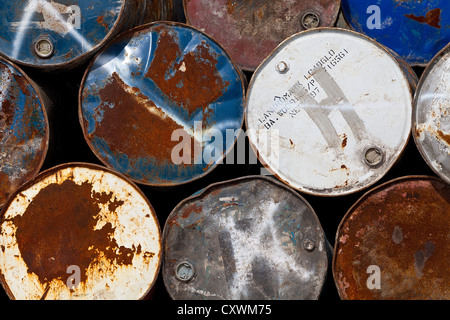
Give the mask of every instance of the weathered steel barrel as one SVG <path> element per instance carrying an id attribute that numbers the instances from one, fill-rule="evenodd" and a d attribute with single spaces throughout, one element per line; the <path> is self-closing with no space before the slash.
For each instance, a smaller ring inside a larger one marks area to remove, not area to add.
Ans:
<path id="1" fill-rule="evenodd" d="M 80 163 L 71 163 L 58 166 L 43 172 L 13 195 L 3 209 L 0 224 L 0 282 L 11 299 L 143 299 L 151 289 L 159 272 L 161 255 L 161 234 L 159 224 L 153 208 L 143 193 L 123 176 L 103 167 Z"/>
<path id="2" fill-rule="evenodd" d="M 327 273 L 329 262 L 329 246 L 319 220 L 311 206 L 298 193 L 272 178 L 261 176 L 250 176 L 213 184 L 181 202 L 173 209 L 164 226 L 163 239 L 164 258 L 162 272 L 166 288 L 172 299 L 211 299 L 268 300 L 317 299 L 321 292 Z"/>
<path id="3" fill-rule="evenodd" d="M 412 93 L 417 77 L 408 65 L 400 62 L 382 46 L 365 36 L 352 31 L 336 28 L 321 28 L 298 33 L 281 43 L 255 72 L 248 87 L 246 103 L 246 122 L 249 140 L 262 164 L 281 180 L 299 191 L 322 196 L 337 196 L 357 192 L 375 183 L 389 171 L 401 154 L 407 143 L 411 129 Z"/>
<path id="4" fill-rule="evenodd" d="M 373 299 L 407 300 L 411 299 L 428 300 L 450 300 L 449 254 L 450 250 L 449 236 L 450 232 L 450 186 L 437 177 L 411 176 L 392 180 L 366 193 L 347 213 L 337 230 L 333 263 L 333 274 L 338 293 L 342 299 L 354 299 L 358 300 Z"/>
<path id="5" fill-rule="evenodd" d="M 342 11 L 348 23 L 354 30 L 365 34 L 395 51 L 410 64 L 424 66 L 445 46 L 450 42 L 450 2 L 446 0 L 420 1 L 402 1 L 396 0 L 378 1 L 342 0 Z"/>
<path id="6" fill-rule="evenodd" d="M 415 97 L 413 113 L 413 135 L 415 142 L 425 161 L 435 173 L 445 181 L 450 184 L 450 81 L 450 44 L 440 52 L 430 63 L 423 73 Z"/>
<path id="7" fill-rule="evenodd" d="M 141 26 L 123 33 L 110 42 L 91 63 L 84 76 L 80 90 L 79 105 L 80 122 L 87 142 L 96 155 L 105 165 L 125 174 L 136 182 L 156 186 L 171 186 L 191 181 L 205 175 L 218 165 L 232 148 L 243 122 L 244 92 L 244 81 L 241 73 L 220 45 L 205 34 L 187 25 L 173 22 L 164 22 Z"/>
<path id="8" fill-rule="evenodd" d="M 10 195 L 25 182 L 34 177 L 39 171 L 46 157 L 49 144 L 49 126 L 46 109 L 49 105 L 47 98 L 29 77 L 15 65 L 0 57 L 0 208 L 4 205 Z"/>
<path id="9" fill-rule="evenodd" d="M 254 71 L 267 55 L 281 42 L 286 38 L 302 30 L 318 27 L 333 27 L 337 19 L 340 7 L 340 0 L 295 0 L 291 1 L 275 0 L 183 0 L 187 22 L 209 34 L 218 41 L 222 43 L 231 56 L 243 70 Z"/>
<path id="10" fill-rule="evenodd" d="M 55 69 L 68 69 L 78 66 L 83 63 L 108 41 L 120 32 L 144 22 L 155 21 L 154 19 L 170 20 L 171 14 L 171 1 L 161 0 L 99 0 L 91 1 L 84 0 L 72 1 L 22 0 L 18 1 L 6 0 L 0 2 L 0 54 L 19 64 L 36 67 L 51 71 Z"/>

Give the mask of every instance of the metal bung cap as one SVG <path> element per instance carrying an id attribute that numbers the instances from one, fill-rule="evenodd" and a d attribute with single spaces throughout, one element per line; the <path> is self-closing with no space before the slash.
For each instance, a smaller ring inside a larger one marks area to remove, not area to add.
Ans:
<path id="1" fill-rule="evenodd" d="M 262 164 L 281 180 L 297 190 L 311 194 L 325 196 L 338 196 L 353 193 L 368 187 L 383 177 L 400 156 L 408 140 L 411 128 L 412 98 L 410 83 L 414 84 L 413 77 L 407 77 L 396 59 L 380 45 L 366 37 L 351 31 L 335 28 L 320 28 L 299 33 L 285 40 L 260 66 L 254 74 L 248 88 L 246 103 L 246 122 L 249 140 Z"/>
<path id="2" fill-rule="evenodd" d="M 411 176 L 396 179 L 374 188 L 361 197 L 347 213 L 339 225 L 336 237 L 333 261 L 333 275 L 340 299 L 359 300 L 373 299 L 378 300 L 448 300 L 450 296 L 450 278 L 448 274 L 448 254 L 450 250 L 450 243 L 448 239 L 450 232 L 450 186 L 437 177 Z"/>
<path id="3" fill-rule="evenodd" d="M 340 0 L 294 0 L 290 1 L 276 0 L 266 1 L 228 0 L 183 0 L 185 14 L 187 22 L 193 26 L 205 31 L 222 44 L 241 69 L 253 72 L 263 60 L 280 43 L 288 37 L 302 30 L 320 27 L 333 27 L 337 19 L 340 7 Z"/>
<path id="4" fill-rule="evenodd" d="M 156 186 L 172 186 L 192 181 L 207 174 L 220 163 L 233 146 L 237 137 L 228 132 L 238 133 L 242 126 L 244 114 L 244 81 L 241 73 L 220 45 L 205 34 L 185 24 L 165 22 L 145 25 L 130 30 L 118 36 L 96 56 L 85 73 L 80 90 L 79 101 L 79 115 L 85 138 L 92 150 L 105 165 L 126 175 L 138 183 Z"/>
<path id="5" fill-rule="evenodd" d="M 416 144 L 425 161 L 435 173 L 445 181 L 450 184 L 450 46 L 446 46 L 430 63 L 423 73 L 415 96 L 413 114 L 413 129 L 412 133 Z"/>
<path id="6" fill-rule="evenodd" d="M 165 286 L 172 299 L 218 299 L 259 300 L 317 299 L 321 292 L 327 273 L 329 262 L 329 245 L 316 214 L 308 203 L 293 190 L 272 178 L 261 176 L 250 176 L 213 184 L 183 201 L 171 212 L 164 226 L 163 241 L 164 258 L 162 272 Z"/>
<path id="7" fill-rule="evenodd" d="M 450 2 L 446 0 L 418 1 L 404 1 L 394 0 L 374 1 L 370 2 L 357 0 L 342 0 L 342 11 L 345 18 L 351 28 L 370 37 L 395 51 L 411 65 L 425 66 L 440 50 L 450 42 L 450 13 Z"/>
<path id="8" fill-rule="evenodd" d="M 152 206 L 140 190 L 123 176 L 101 166 L 79 163 L 70 163 L 55 167 L 41 173 L 34 179 L 22 186 L 10 199 L 2 210 L 0 224 L 0 282 L 11 299 L 29 300 L 44 299 L 84 299 L 88 300 L 137 299 L 143 298 L 149 293 L 159 273 L 161 258 L 161 234 L 159 224 Z"/>
<path id="9" fill-rule="evenodd" d="M 47 154 L 49 139 L 49 127 L 46 110 L 38 88 L 17 66 L 0 58 L 0 208 L 4 205 L 10 195 L 25 182 L 32 178 L 39 172 Z"/>

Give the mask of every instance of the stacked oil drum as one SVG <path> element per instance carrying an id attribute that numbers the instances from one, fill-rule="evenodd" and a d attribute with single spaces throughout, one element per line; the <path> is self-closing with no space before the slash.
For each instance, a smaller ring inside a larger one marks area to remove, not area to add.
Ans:
<path id="1" fill-rule="evenodd" d="M 408 1 L 306 0 L 122 0 L 118 1 L 8 0 L 0 3 L 0 279 L 4 299 L 103 300 L 128 299 L 205 300 L 385 300 L 450 299 L 449 257 L 450 237 L 450 2 L 442 0 Z"/>

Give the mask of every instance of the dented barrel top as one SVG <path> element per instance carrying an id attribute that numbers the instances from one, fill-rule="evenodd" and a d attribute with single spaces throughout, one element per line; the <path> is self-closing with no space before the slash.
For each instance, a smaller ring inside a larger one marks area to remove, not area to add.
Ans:
<path id="1" fill-rule="evenodd" d="M 411 128 L 412 94 L 410 82 L 403 69 L 406 64 L 401 64 L 379 44 L 363 35 L 352 31 L 335 28 L 320 28 L 299 33 L 285 40 L 256 70 L 248 87 L 245 116 L 249 139 L 262 164 L 281 180 L 299 191 L 322 196 L 339 196 L 359 191 L 370 186 L 383 177 L 394 164 L 407 144 Z M 414 73 L 410 70 L 406 70 L 410 76 Z"/>
<path id="2" fill-rule="evenodd" d="M 416 144 L 424 159 L 437 175 L 450 184 L 450 44 L 440 52 L 430 63 L 423 73 L 415 97 L 413 115 L 413 136 Z"/>
<path id="3" fill-rule="evenodd" d="M 319 221 L 312 207 L 294 191 L 275 179 L 262 176 L 249 176 L 213 184 L 178 204 L 170 214 L 164 226 L 163 239 L 164 258 L 162 273 L 167 291 L 173 300 L 198 299 L 270 300 L 318 299 L 328 271 L 328 243 Z"/>
<path id="4" fill-rule="evenodd" d="M 80 89 L 79 114 L 85 138 L 92 150 L 105 165 L 125 174 L 136 182 L 156 186 L 186 183 L 207 174 L 221 161 L 234 145 L 236 137 L 227 133 L 237 133 L 243 124 L 244 91 L 243 76 L 221 46 L 205 34 L 187 25 L 173 22 L 146 24 L 117 36 L 94 60 L 86 72 Z"/>
<path id="5" fill-rule="evenodd" d="M 223 45 L 236 62 L 243 70 L 254 71 L 263 60 L 278 44 L 291 35 L 303 30 L 318 27 L 330 27 L 334 25 L 337 19 L 340 7 L 340 0 L 291 0 L 287 1 L 273 0 L 183 0 L 186 18 L 187 22 L 209 34 Z"/>
<path id="6" fill-rule="evenodd" d="M 343 299 L 407 300 L 411 299 L 426 300 L 448 300 L 450 296 L 450 278 L 448 273 L 450 244 L 448 237 L 450 233 L 450 186 L 437 177 L 411 176 L 398 178 L 388 182 L 368 192 L 349 210 L 338 228 L 333 263 L 333 275 L 339 295 Z"/>
<path id="7" fill-rule="evenodd" d="M 0 2 L 0 54 L 17 63 L 35 67 L 49 68 L 51 67 L 72 66 L 79 62 L 81 58 L 93 53 L 115 34 L 141 21 L 144 10 L 145 1 L 139 0 L 34 0 L 5 0 Z"/>
<path id="8" fill-rule="evenodd" d="M 0 224 L 0 282 L 11 299 L 109 299 L 143 299 L 152 287 L 159 272 L 161 252 L 161 240 L 159 224 L 152 206 L 140 190 L 123 176 L 101 166 L 79 163 L 68 163 L 47 170 L 25 185 L 12 197 L 3 209 Z"/>
<path id="9" fill-rule="evenodd" d="M 35 176 L 39 171 L 45 159 L 49 143 L 49 127 L 45 103 L 40 90 L 24 72 L 15 65 L 0 58 L 0 208 L 4 205 L 10 195 L 24 183 Z"/>
<path id="10" fill-rule="evenodd" d="M 347 21 L 352 28 L 367 35 L 396 52 L 412 65 L 424 66 L 445 46 L 450 42 L 450 2 L 446 0 L 430 0 L 426 1 L 416 0 L 397 0 L 375 1 L 370 2 L 357 0 L 342 0 L 342 11 Z"/>

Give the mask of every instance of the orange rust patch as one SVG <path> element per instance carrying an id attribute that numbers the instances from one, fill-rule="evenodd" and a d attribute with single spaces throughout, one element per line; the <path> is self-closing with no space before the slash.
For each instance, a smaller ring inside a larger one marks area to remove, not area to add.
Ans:
<path id="1" fill-rule="evenodd" d="M 104 17 L 102 16 L 98 16 L 96 20 L 97 22 L 98 23 L 104 27 L 107 31 L 109 30 L 108 23 L 107 25 L 104 21 Z"/>
<path id="2" fill-rule="evenodd" d="M 437 130 L 437 132 L 436 132 L 439 139 L 443 140 L 444 142 L 450 146 L 450 135 L 448 134 L 444 134 L 441 130 Z"/>
<path id="3" fill-rule="evenodd" d="M 416 21 L 420 23 L 425 23 L 432 27 L 440 29 L 442 27 L 439 25 L 441 18 L 441 10 L 440 8 L 436 8 L 427 12 L 425 16 L 416 16 L 412 14 L 408 15 L 404 15 L 408 18 Z"/>

